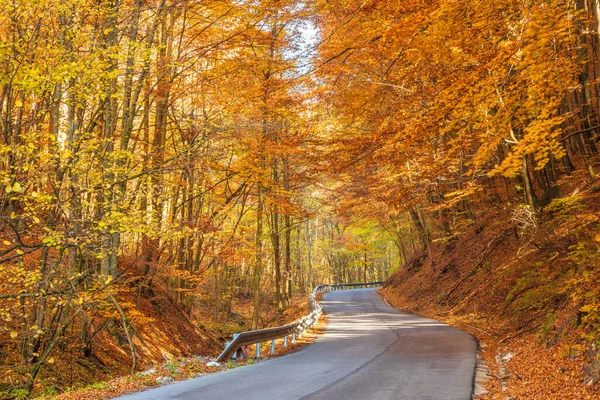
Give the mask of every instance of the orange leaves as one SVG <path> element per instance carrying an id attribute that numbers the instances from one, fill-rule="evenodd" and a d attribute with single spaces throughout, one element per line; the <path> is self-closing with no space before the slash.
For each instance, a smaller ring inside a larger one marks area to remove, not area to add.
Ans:
<path id="1" fill-rule="evenodd" d="M 336 136 L 335 151 L 351 153 L 358 159 L 375 149 L 354 171 L 354 176 L 380 192 L 387 186 L 408 183 L 388 180 L 389 173 L 407 174 L 411 185 L 423 186 L 424 180 L 442 179 L 458 183 L 468 176 L 485 177 L 487 173 L 513 176 L 521 170 L 523 155 L 533 154 L 538 169 L 542 168 L 552 157 L 559 158 L 565 154 L 559 139 L 568 114 L 560 114 L 559 109 L 566 93 L 573 87 L 579 65 L 572 52 L 578 38 L 574 35 L 574 16 L 565 2 L 529 3 L 473 1 L 459 2 L 442 1 L 425 3 L 415 2 L 387 2 L 381 6 L 348 10 L 326 9 L 322 27 L 326 40 L 319 48 L 321 57 L 328 64 L 317 72 L 332 86 L 327 101 L 336 109 L 333 118 L 342 129 Z M 377 133 L 390 132 L 394 136 L 378 135 L 370 136 L 367 132 Z"/>

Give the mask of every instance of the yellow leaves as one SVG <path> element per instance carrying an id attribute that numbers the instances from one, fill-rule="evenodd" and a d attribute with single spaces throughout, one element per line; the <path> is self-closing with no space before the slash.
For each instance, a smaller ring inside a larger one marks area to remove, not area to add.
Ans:
<path id="1" fill-rule="evenodd" d="M 585 313 L 589 313 L 598 309 L 597 305 L 588 304 L 583 306 L 580 309 L 581 312 Z"/>
<path id="2" fill-rule="evenodd" d="M 5 240 L 3 242 L 4 245 L 9 246 L 13 244 L 9 241 Z"/>
<path id="3" fill-rule="evenodd" d="M 80 272 L 79 272 L 75 274 L 71 277 L 71 280 L 81 277 L 83 274 Z"/>
<path id="4" fill-rule="evenodd" d="M 54 357 L 51 357 L 47 359 L 46 362 L 50 364 L 53 364 L 55 361 Z"/>
<path id="5" fill-rule="evenodd" d="M 15 331 L 11 331 L 10 333 L 10 337 L 13 339 L 15 339 L 18 335 L 19 334 Z"/>
<path id="6" fill-rule="evenodd" d="M 65 240 L 65 239 L 61 234 L 53 233 L 52 233 L 42 239 L 42 242 L 45 246 L 50 247 L 56 247 L 57 249 L 61 247 Z"/>

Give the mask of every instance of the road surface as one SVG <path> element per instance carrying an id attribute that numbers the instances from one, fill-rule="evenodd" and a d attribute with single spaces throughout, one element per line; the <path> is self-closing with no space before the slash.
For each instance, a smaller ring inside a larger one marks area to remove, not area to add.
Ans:
<path id="1" fill-rule="evenodd" d="M 471 399 L 477 343 L 471 335 L 437 321 L 400 312 L 384 304 L 373 288 L 326 292 L 322 303 L 327 313 L 329 322 L 326 332 L 314 343 L 293 354 L 201 377 L 122 397 L 119 400 L 208 399 L 328 399 L 349 399 L 466 400 Z"/>

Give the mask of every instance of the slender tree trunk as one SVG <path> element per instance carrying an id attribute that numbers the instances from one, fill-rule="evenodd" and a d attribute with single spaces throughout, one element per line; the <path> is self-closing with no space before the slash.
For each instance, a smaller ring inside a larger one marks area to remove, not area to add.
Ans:
<path id="1" fill-rule="evenodd" d="M 308 283 L 310 288 L 313 284 L 313 279 L 312 256 L 312 236 L 310 226 L 310 219 L 307 219 L 306 225 L 307 243 L 307 251 Z"/>
<path id="2" fill-rule="evenodd" d="M 105 149 L 105 154 L 111 155 L 106 162 L 108 172 L 104 178 L 111 186 L 104 191 L 103 198 L 103 208 L 101 212 L 103 216 L 109 214 L 115 202 L 119 201 L 120 197 L 112 185 L 115 179 L 112 157 L 114 150 L 114 135 L 116 127 L 118 109 L 114 95 L 117 90 L 117 78 L 111 77 L 118 67 L 117 60 L 112 58 L 108 60 L 107 75 L 110 77 L 106 83 L 103 116 Z M 118 232 L 109 224 L 103 230 L 102 246 L 104 251 L 104 256 L 101 262 L 101 274 L 105 276 L 111 276 L 116 278 L 118 274 L 118 265 L 119 261 L 118 254 L 120 243 L 120 237 Z M 119 9 L 119 5 L 114 2 L 114 0 L 107 1 L 108 17 L 103 31 L 106 32 L 105 45 L 106 49 L 112 49 L 117 45 L 119 35 L 117 23 L 117 16 Z"/>
<path id="3" fill-rule="evenodd" d="M 422 212 L 418 207 L 409 207 L 409 213 L 419 236 L 422 245 L 422 249 L 425 250 L 431 255 L 429 247 L 429 235 L 423 219 L 423 221 L 421 220 Z"/>
<path id="4" fill-rule="evenodd" d="M 536 202 L 534 193 L 529 174 L 528 168 L 527 157 L 523 155 L 522 162 L 522 169 L 521 174 L 527 203 L 531 208 L 532 212 L 536 213 Z"/>
<path id="5" fill-rule="evenodd" d="M 284 217 L 284 259 L 285 281 L 287 283 L 286 306 L 289 299 L 293 297 L 293 279 L 291 268 L 291 217 L 287 212 Z M 287 160 L 284 160 L 284 188 L 287 194 L 290 189 L 289 178 L 289 166 Z"/>
<path id="6" fill-rule="evenodd" d="M 279 213 L 273 212 L 271 216 L 272 220 L 272 230 L 271 234 L 273 250 L 273 258 L 275 274 L 276 297 L 277 299 L 277 308 L 282 311 L 284 302 L 283 300 L 281 276 L 281 257 L 280 234 L 279 230 L 280 228 L 280 222 Z"/>
<path id="7" fill-rule="evenodd" d="M 259 320 L 261 308 L 261 280 L 262 276 L 263 250 L 263 243 L 262 239 L 263 229 L 263 191 L 262 186 L 259 182 L 257 191 L 258 199 L 256 217 L 255 255 L 255 259 L 253 275 L 253 305 L 254 309 L 252 323 L 252 329 L 258 329 Z"/>

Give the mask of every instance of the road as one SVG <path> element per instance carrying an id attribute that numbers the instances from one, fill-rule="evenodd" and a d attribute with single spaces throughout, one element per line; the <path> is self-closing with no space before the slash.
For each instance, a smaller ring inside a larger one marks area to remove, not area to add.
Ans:
<path id="1" fill-rule="evenodd" d="M 437 321 L 398 311 L 384 304 L 373 288 L 326 292 L 322 303 L 327 313 L 329 322 L 326 332 L 314 343 L 293 354 L 209 375 L 118 398 L 121 400 L 206 399 L 349 399 L 466 400 L 471 398 L 477 343 L 471 335 Z"/>

